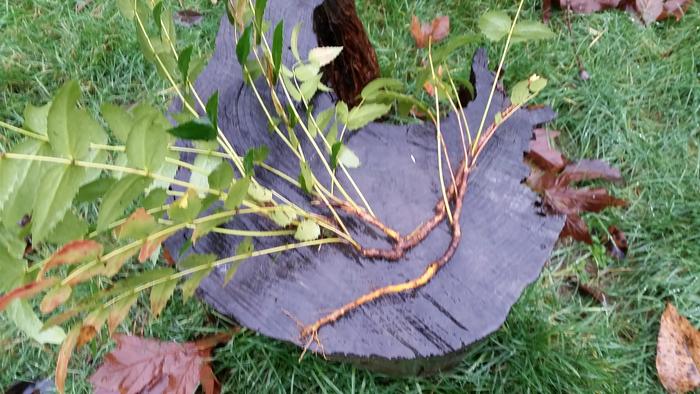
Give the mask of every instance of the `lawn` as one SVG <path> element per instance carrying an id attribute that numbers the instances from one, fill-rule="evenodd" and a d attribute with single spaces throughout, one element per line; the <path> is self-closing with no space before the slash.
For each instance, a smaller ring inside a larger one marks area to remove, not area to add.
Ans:
<path id="1" fill-rule="evenodd" d="M 553 106 L 560 115 L 550 128 L 562 131 L 561 148 L 571 158 L 603 158 L 621 169 L 627 181 L 612 190 L 630 202 L 629 207 L 586 216 L 590 227 L 604 242 L 607 225 L 615 224 L 627 234 L 631 249 L 625 261 L 611 260 L 600 240 L 594 246 L 559 244 L 538 281 L 527 289 L 500 330 L 470 348 L 463 363 L 455 370 L 429 378 L 392 379 L 312 356 L 298 363 L 299 349 L 245 331 L 216 353 L 214 366 L 225 392 L 456 392 L 479 391 L 518 392 L 661 392 L 654 366 L 658 321 L 667 300 L 672 302 L 697 326 L 700 320 L 700 157 L 700 7 L 693 5 L 681 22 L 665 21 L 644 29 L 622 11 L 572 17 L 572 35 L 567 29 L 562 12 L 555 12 L 549 25 L 558 36 L 552 40 L 515 46 L 506 64 L 505 85 L 509 86 L 535 72 L 549 79 L 549 85 L 538 101 Z M 96 0 L 77 13 L 74 1 L 38 0 L 0 1 L 0 118 L 19 125 L 25 102 L 42 103 L 67 79 L 78 79 L 86 96 L 84 102 L 95 112 L 102 101 L 126 104 L 145 99 L 164 105 L 170 97 L 167 87 L 144 61 L 136 43 L 133 27 L 119 15 L 113 1 Z M 501 9 L 514 13 L 517 3 L 512 1 L 417 0 L 358 0 L 358 8 L 377 52 L 384 75 L 410 81 L 410 72 L 418 59 L 408 30 L 412 14 L 426 20 L 442 13 L 451 17 L 452 34 L 476 31 L 476 21 L 486 10 Z M 151 320 L 146 303 L 140 303 L 121 330 L 166 340 L 185 341 L 222 329 L 226 320 L 196 300 L 185 302 L 176 297 L 161 319 Z M 57 348 L 37 345 L 20 335 L 5 318 L 0 316 L 0 389 L 17 380 L 48 377 L 53 371 Z M 184 6 L 202 11 L 205 22 L 191 29 L 181 29 L 180 39 L 194 45 L 200 53 L 211 50 L 224 2 L 184 0 Z M 69 371 L 68 392 L 90 392 L 87 379 L 113 344 L 104 335 L 77 353 Z M 612 302 L 603 305 L 566 287 L 566 278 L 574 274 L 605 290 Z M 524 18 L 540 18 L 540 2 L 526 1 Z M 467 68 L 474 46 L 453 56 Z M 577 52 L 591 78 L 584 82 L 578 78 Z M 585 265 L 597 265 L 598 279 L 586 279 Z M 12 137 L 4 131 L 0 133 L 0 146 L 4 149 Z M 500 45 L 487 46 L 493 59 L 501 51 Z"/>

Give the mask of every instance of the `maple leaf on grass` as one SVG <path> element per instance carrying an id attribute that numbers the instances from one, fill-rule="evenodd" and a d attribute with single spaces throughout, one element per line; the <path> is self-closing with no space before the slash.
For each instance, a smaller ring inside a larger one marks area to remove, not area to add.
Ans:
<path id="1" fill-rule="evenodd" d="M 657 21 L 673 17 L 678 21 L 684 16 L 687 9 L 692 4 L 692 0 L 560 0 L 556 3 L 563 9 L 569 9 L 574 12 L 587 14 L 612 9 L 617 9 L 624 10 L 631 14 L 637 20 L 647 25 Z M 548 21 L 551 11 L 551 1 L 545 0 L 543 3 L 543 19 Z"/>
<path id="2" fill-rule="evenodd" d="M 700 331 L 694 328 L 688 320 L 679 314 L 677 310 L 672 304 L 668 303 L 664 312 L 661 317 L 657 343 L 656 367 L 659 378 L 662 384 L 669 392 L 678 393 L 683 393 L 694 390 L 700 386 Z"/>
<path id="3" fill-rule="evenodd" d="M 183 343 L 165 342 L 133 336 L 121 335 L 114 335 L 118 347 L 105 357 L 103 363 L 90 378 L 95 393 L 119 393 L 164 392 L 175 394 L 192 394 L 200 384 L 206 394 L 217 392 L 217 383 L 209 361 L 212 348 L 219 344 L 228 342 L 231 337 L 230 332 L 193 342 Z"/>
<path id="4" fill-rule="evenodd" d="M 450 29 L 450 21 L 448 16 L 443 16 L 437 17 L 430 23 L 422 23 L 415 14 L 412 18 L 411 27 L 411 33 L 415 41 L 418 48 L 425 48 L 428 44 L 429 41 L 435 44 L 441 41 L 448 36 Z"/>

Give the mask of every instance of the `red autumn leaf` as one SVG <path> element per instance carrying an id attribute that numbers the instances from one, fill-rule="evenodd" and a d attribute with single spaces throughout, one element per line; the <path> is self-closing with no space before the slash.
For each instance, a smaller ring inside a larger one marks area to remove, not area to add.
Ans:
<path id="1" fill-rule="evenodd" d="M 534 139 L 530 141 L 529 151 L 527 154 L 527 158 L 540 168 L 547 171 L 555 171 L 557 172 L 564 168 L 566 164 L 566 159 L 560 152 L 550 146 L 550 140 L 552 140 L 558 136 L 560 132 L 545 130 L 547 129 L 534 129 Z"/>
<path id="2" fill-rule="evenodd" d="M 2 311 L 13 301 L 17 299 L 26 299 L 36 295 L 55 284 L 57 280 L 53 278 L 45 279 L 33 282 L 14 289 L 6 293 L 0 297 L 0 311 Z"/>
<path id="3" fill-rule="evenodd" d="M 685 393 L 700 387 L 700 331 L 694 328 L 686 318 L 680 315 L 674 306 L 668 303 L 664 312 L 661 317 L 657 345 L 656 366 L 659 379 L 666 390 L 673 393 Z"/>
<path id="4" fill-rule="evenodd" d="M 638 13 L 645 25 L 649 25 L 655 21 L 660 17 L 663 12 L 663 0 L 635 0 L 635 5 Z"/>
<path id="5" fill-rule="evenodd" d="M 44 273 L 53 268 L 63 265 L 76 264 L 84 261 L 93 259 L 100 255 L 102 251 L 102 245 L 96 241 L 90 240 L 79 240 L 70 242 L 57 251 L 41 269 L 39 276 L 43 276 Z"/>
<path id="6" fill-rule="evenodd" d="M 138 260 L 142 263 L 146 261 L 157 251 L 160 245 L 170 236 L 166 235 L 155 239 L 150 239 L 145 242 L 141 249 L 139 253 Z"/>
<path id="7" fill-rule="evenodd" d="M 425 48 L 428 44 L 429 41 L 435 44 L 446 38 L 449 33 L 450 27 L 449 16 L 443 16 L 437 17 L 430 23 L 421 23 L 419 19 L 415 15 L 412 17 L 411 28 L 411 33 L 415 41 L 418 48 Z"/>
<path id="8" fill-rule="evenodd" d="M 577 241 L 582 242 L 589 244 L 589 245 L 593 243 L 588 227 L 584 220 L 577 214 L 570 214 L 566 216 L 565 223 L 559 237 L 562 239 L 570 237 Z"/>
<path id="9" fill-rule="evenodd" d="M 562 172 L 558 175 L 556 183 L 559 186 L 568 186 L 573 183 L 588 180 L 602 179 L 607 181 L 618 182 L 623 179 L 619 170 L 600 160 L 581 160 L 577 162 L 567 165 Z"/>
<path id="10" fill-rule="evenodd" d="M 667 0 L 663 6 L 664 9 L 662 15 L 658 18 L 661 19 L 670 18 L 672 15 L 678 21 L 684 16 L 687 9 L 692 4 L 692 0 Z"/>
<path id="11" fill-rule="evenodd" d="M 72 288 L 68 285 L 56 287 L 46 294 L 40 305 L 40 311 L 45 314 L 49 313 L 55 309 L 69 299 L 72 292 Z"/>
<path id="12" fill-rule="evenodd" d="M 608 228 L 608 232 L 610 235 L 610 239 L 606 242 L 606 246 L 609 254 L 613 257 L 619 260 L 623 260 L 626 256 L 628 251 L 628 242 L 625 233 L 615 226 L 611 226 Z"/>
<path id="13" fill-rule="evenodd" d="M 116 335 L 117 348 L 106 356 L 102 365 L 89 379 L 96 393 L 130 392 L 160 392 L 192 394 L 201 382 L 205 393 L 215 393 L 216 381 L 209 363 L 211 348 L 230 339 L 230 335 L 215 335 L 215 340 L 182 344 L 170 342 L 164 342 L 132 336 Z"/>

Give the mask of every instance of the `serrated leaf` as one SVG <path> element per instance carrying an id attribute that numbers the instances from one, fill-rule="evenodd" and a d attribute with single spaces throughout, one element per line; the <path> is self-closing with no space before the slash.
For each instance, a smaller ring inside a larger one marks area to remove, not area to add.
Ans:
<path id="1" fill-rule="evenodd" d="M 124 223 L 117 228 L 116 233 L 118 239 L 128 238 L 133 239 L 141 239 L 146 237 L 155 231 L 158 225 L 154 217 L 146 212 L 145 208 L 139 208 L 130 215 Z"/>
<path id="2" fill-rule="evenodd" d="M 52 102 L 50 102 L 42 106 L 35 106 L 31 104 L 26 105 L 23 113 L 24 121 L 24 128 L 43 135 L 47 135 L 47 128 L 48 116 Z"/>
<path id="3" fill-rule="evenodd" d="M 300 169 L 299 180 L 302 187 L 302 190 L 309 194 L 313 193 L 315 182 L 313 174 L 307 162 L 301 160 L 300 165 Z"/>
<path id="4" fill-rule="evenodd" d="M 96 200 L 104 196 L 110 188 L 114 185 L 117 180 L 111 177 L 103 177 L 89 183 L 83 185 L 79 190 L 78 194 L 75 199 L 75 203 L 81 204 L 79 203 L 91 202 Z"/>
<path id="5" fill-rule="evenodd" d="M 256 183 L 251 183 L 248 189 L 248 195 L 254 200 L 260 203 L 264 203 L 271 202 L 273 197 L 272 191 Z"/>
<path id="6" fill-rule="evenodd" d="M 30 338 L 41 344 L 53 344 L 57 345 L 62 343 L 66 337 L 64 330 L 59 327 L 51 327 L 44 329 L 43 324 L 27 301 L 22 300 L 18 300 L 11 303 L 5 311 L 5 316 L 14 323 L 17 328 Z"/>
<path id="7" fill-rule="evenodd" d="M 287 227 L 297 218 L 297 214 L 294 208 L 288 205 L 278 205 L 269 215 L 270 219 L 274 222 L 281 227 Z"/>
<path id="8" fill-rule="evenodd" d="M 308 80 L 303 82 L 299 88 L 300 95 L 305 102 L 307 102 L 311 100 L 317 92 L 322 77 L 320 74 Z"/>
<path id="9" fill-rule="evenodd" d="M 32 166 L 39 167 L 40 163 L 27 160 L 14 160 L 5 158 L 0 155 L 0 211 L 4 211 L 5 202 L 20 189 L 26 178 Z M 48 144 L 35 140 L 25 140 L 14 146 L 10 152 L 29 155 L 38 155 L 42 151 L 46 152 L 48 149 Z M 30 182 L 35 180 L 29 177 Z M 23 211 L 21 214 L 27 213 Z"/>
<path id="10" fill-rule="evenodd" d="M 543 78 L 537 75 L 533 75 L 529 80 L 529 87 L 530 91 L 534 94 L 538 93 L 543 90 L 546 86 L 548 82 L 546 78 Z"/>
<path id="11" fill-rule="evenodd" d="M 208 141 L 215 140 L 218 134 L 217 130 L 208 118 L 203 117 L 179 124 L 176 126 L 167 130 L 167 132 L 176 137 L 185 140 L 189 140 Z"/>
<path id="12" fill-rule="evenodd" d="M 208 179 L 208 186 L 213 189 L 218 190 L 224 190 L 229 187 L 233 179 L 234 173 L 232 168 L 228 161 L 221 161 L 217 167 L 209 174 Z"/>
<path id="13" fill-rule="evenodd" d="M 349 110 L 348 105 L 344 102 L 339 100 L 336 104 L 336 116 L 341 123 L 345 124 L 348 122 Z"/>
<path id="14" fill-rule="evenodd" d="M 83 239 L 88 231 L 88 226 L 87 222 L 73 212 L 69 210 L 61 221 L 56 226 L 47 238 L 47 242 L 58 244 L 64 244 L 74 240 Z"/>
<path id="15" fill-rule="evenodd" d="M 211 156 L 204 154 L 200 154 L 196 156 L 193 164 L 204 171 L 201 172 L 197 171 L 192 171 L 189 182 L 195 187 L 199 189 L 205 190 L 209 188 L 218 189 L 211 186 L 209 179 L 211 174 L 223 161 L 223 159 L 215 156 Z M 204 197 L 208 194 L 205 192 L 199 192 L 200 197 Z"/>
<path id="16" fill-rule="evenodd" d="M 196 244 L 197 240 L 207 235 L 213 230 L 219 226 L 227 222 L 232 219 L 230 217 L 227 217 L 214 220 L 209 220 L 196 224 L 194 231 L 193 229 L 191 240 L 193 244 Z"/>
<path id="17" fill-rule="evenodd" d="M 44 279 L 29 283 L 13 289 L 0 296 L 0 311 L 5 310 L 9 304 L 16 300 L 29 299 L 33 297 L 54 285 L 57 281 L 54 277 L 49 279 Z"/>
<path id="18" fill-rule="evenodd" d="M 231 186 L 229 190 L 227 198 L 224 204 L 224 207 L 229 210 L 237 209 L 240 206 L 247 195 L 251 182 L 251 178 L 247 176 L 236 181 Z"/>
<path id="19" fill-rule="evenodd" d="M 143 201 L 142 205 L 145 210 L 149 210 L 162 207 L 165 203 L 165 202 L 168 197 L 167 191 L 162 188 L 156 188 L 151 190 Z"/>
<path id="20" fill-rule="evenodd" d="M 207 277 L 213 268 L 207 267 L 208 268 L 193 272 L 185 282 L 180 286 L 183 293 L 183 298 L 186 300 L 192 296 L 203 279 Z M 217 256 L 213 254 L 190 254 L 179 264 L 181 272 L 183 271 L 209 265 L 217 259 Z"/>
<path id="21" fill-rule="evenodd" d="M 237 43 L 236 48 L 236 53 L 238 61 L 242 68 L 246 67 L 248 57 L 250 53 L 251 45 L 251 27 L 249 24 L 243 31 Z"/>
<path id="22" fill-rule="evenodd" d="M 290 78 L 284 75 L 282 75 L 282 79 L 281 77 L 282 82 L 289 93 L 293 100 L 297 101 L 297 102 L 302 100 L 302 96 L 300 92 Z"/>
<path id="23" fill-rule="evenodd" d="M 301 62 L 301 58 L 298 49 L 298 39 L 301 27 L 302 27 L 302 22 L 298 22 L 294 27 L 291 34 L 291 50 L 293 55 L 298 62 Z"/>
<path id="24" fill-rule="evenodd" d="M 320 228 L 317 223 L 309 219 L 301 221 L 294 235 L 295 239 L 302 242 L 316 240 L 320 235 Z"/>
<path id="25" fill-rule="evenodd" d="M 322 67 L 330 63 L 338 57 L 344 48 L 340 46 L 330 46 L 328 47 L 320 47 L 314 48 L 309 51 L 308 57 L 308 61 Z"/>
<path id="26" fill-rule="evenodd" d="M 201 210 L 202 204 L 200 199 L 196 191 L 192 189 L 188 189 L 181 197 L 171 204 L 170 208 L 168 211 L 168 215 L 170 219 L 177 223 L 187 223 L 192 221 L 197 218 Z"/>
<path id="27" fill-rule="evenodd" d="M 127 297 L 114 304 L 110 312 L 107 320 L 108 328 L 110 335 L 112 335 L 121 322 L 125 319 L 133 305 L 135 304 L 138 299 L 138 294 L 134 294 Z"/>
<path id="28" fill-rule="evenodd" d="M 212 129 L 218 133 L 218 114 L 219 92 L 215 91 L 210 97 L 207 102 L 205 107 L 208 118 L 211 124 Z"/>
<path id="29" fill-rule="evenodd" d="M 40 305 L 40 309 L 42 313 L 46 314 L 51 312 L 64 303 L 69 299 L 72 292 L 71 286 L 65 285 L 61 286 L 57 286 L 46 294 L 43 299 Z"/>
<path id="30" fill-rule="evenodd" d="M 172 296 L 177 286 L 178 282 L 176 279 L 174 279 L 156 285 L 152 287 L 150 294 L 150 298 L 151 312 L 155 317 L 159 316 L 163 309 L 167 304 L 167 303 Z M 173 275 L 175 272 L 172 268 L 171 271 Z"/>
<path id="31" fill-rule="evenodd" d="M 512 20 L 505 12 L 499 11 L 490 11 L 479 17 L 478 25 L 481 32 L 491 41 L 498 41 L 505 37 L 510 30 Z"/>
<path id="32" fill-rule="evenodd" d="M 296 67 L 293 74 L 296 79 L 300 81 L 307 81 L 311 79 L 316 77 L 320 71 L 320 67 L 312 62 L 308 64 L 304 64 Z"/>
<path id="33" fill-rule="evenodd" d="M 18 162 L 5 159 L 0 162 L 10 173 L 14 169 L 19 168 L 15 174 L 16 177 L 8 190 L 0 190 L 0 197 L 2 192 L 7 192 L 7 196 L 0 206 L 2 210 L 3 215 L 2 219 L 3 223 L 17 223 L 22 219 L 25 214 L 30 214 L 37 199 L 37 191 L 41 185 L 42 178 L 48 168 L 52 167 L 51 164 L 35 161 L 21 161 L 29 164 L 28 169 L 23 173 L 24 167 L 21 165 L 12 164 Z M 28 150 L 25 154 L 48 155 L 52 155 L 53 153 L 48 143 L 40 143 L 37 141 L 31 141 L 36 144 L 37 151 Z M 3 169 L 1 175 L 5 175 L 6 171 Z M 4 163 L 8 163 L 10 167 L 6 167 Z M 4 179 L 0 179 L 0 183 L 3 183 Z M 20 150 L 18 145 L 17 151 Z M 20 145 L 24 145 L 23 141 Z"/>
<path id="34" fill-rule="evenodd" d="M 180 72 L 181 77 L 185 82 L 189 82 L 190 80 L 189 72 L 193 49 L 191 45 L 181 51 L 178 56 L 178 68 Z"/>
<path id="35" fill-rule="evenodd" d="M 314 139 L 318 133 L 322 133 L 328 126 L 335 112 L 335 107 L 330 107 L 318 114 L 315 118 L 315 123 L 311 118 L 311 112 L 309 112 L 309 116 L 307 128 Z"/>
<path id="36" fill-rule="evenodd" d="M 234 276 L 240 266 L 246 259 L 250 257 L 254 250 L 253 241 L 251 237 L 246 237 L 237 245 L 236 252 L 236 256 L 240 256 L 245 258 L 231 263 L 227 270 L 227 272 L 224 281 L 224 287 L 228 284 Z"/>
<path id="37" fill-rule="evenodd" d="M 348 130 L 357 130 L 382 117 L 388 113 L 391 108 L 391 105 L 377 104 L 367 104 L 354 108 L 349 112 L 347 126 Z"/>
<path id="38" fill-rule="evenodd" d="M 53 268 L 66 265 L 74 265 L 86 261 L 93 260 L 101 255 L 103 248 L 102 244 L 93 240 L 76 240 L 68 243 L 62 247 L 50 257 L 50 258 L 42 267 L 39 274 L 39 278 L 46 272 Z"/>
<path id="39" fill-rule="evenodd" d="M 52 148 L 56 153 L 70 157 L 81 158 L 86 154 L 89 148 L 89 141 L 85 138 L 80 136 L 75 129 L 73 123 L 73 117 L 76 112 L 76 104 L 81 95 L 80 88 L 77 81 L 72 80 L 67 82 L 58 90 L 50 108 L 47 123 L 47 133 L 49 137 Z"/>
<path id="40" fill-rule="evenodd" d="M 538 21 L 519 21 L 516 25 L 513 31 L 512 39 L 512 43 L 548 39 L 552 38 L 556 36 L 546 25 Z"/>
<path id="41" fill-rule="evenodd" d="M 512 89 L 511 92 L 511 96 L 510 98 L 512 105 L 516 106 L 524 104 L 530 96 L 530 92 L 528 86 L 528 80 L 518 82 Z"/>
<path id="42" fill-rule="evenodd" d="M 32 229 L 33 241 L 36 243 L 42 242 L 64 216 L 71 204 L 86 176 L 86 172 L 84 168 L 68 165 L 70 166 L 55 166 L 49 169 L 42 178 L 37 194 L 40 198 L 35 201 L 32 220 Z"/>
<path id="43" fill-rule="evenodd" d="M 364 100 L 369 101 L 373 99 L 378 91 L 385 89 L 388 90 L 402 90 L 404 86 L 403 82 L 396 79 L 388 78 L 376 78 L 365 86 L 361 92 L 361 96 Z"/>
<path id="44" fill-rule="evenodd" d="M 284 29 L 283 25 L 283 20 L 279 20 L 281 21 L 276 25 L 273 35 L 273 39 L 272 56 L 274 70 L 273 73 L 273 81 L 277 82 L 282 62 L 283 39 Z"/>
<path id="45" fill-rule="evenodd" d="M 56 376 L 55 382 L 56 388 L 59 393 L 65 393 L 65 382 L 68 370 L 68 365 L 77 344 L 80 333 L 80 326 L 76 326 L 70 331 L 61 345 L 56 362 L 55 376 Z"/>
<path id="46" fill-rule="evenodd" d="M 259 164 L 265 161 L 269 153 L 269 149 L 265 145 L 258 147 L 249 149 L 246 153 L 243 160 L 244 170 L 247 175 L 253 175 L 254 165 Z"/>
<path id="47" fill-rule="evenodd" d="M 97 231 L 101 232 L 106 230 L 110 224 L 121 218 L 126 209 L 138 196 L 142 194 L 151 183 L 153 179 L 134 174 L 128 174 L 118 181 L 108 190 L 103 199 L 100 208 L 97 223 Z"/>
<path id="48" fill-rule="evenodd" d="M 169 138 L 162 123 L 159 119 L 160 115 L 138 117 L 128 137 L 126 147 L 126 151 L 129 164 L 134 167 L 151 171 L 157 171 L 164 163 L 168 148 Z"/>

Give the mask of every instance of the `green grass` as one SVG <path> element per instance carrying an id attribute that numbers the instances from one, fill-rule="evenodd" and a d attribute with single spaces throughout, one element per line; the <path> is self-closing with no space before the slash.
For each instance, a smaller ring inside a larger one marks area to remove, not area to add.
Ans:
<path id="1" fill-rule="evenodd" d="M 479 391 L 518 392 L 661 392 L 654 365 L 658 320 L 667 299 L 696 324 L 700 326 L 700 235 L 700 39 L 700 13 L 695 5 L 681 22 L 668 21 L 646 28 L 637 25 L 624 13 L 616 11 L 572 18 L 573 36 L 569 35 L 561 13 L 555 13 L 550 27 L 559 35 L 551 41 L 515 46 L 507 62 L 506 87 L 537 72 L 551 81 L 540 101 L 553 106 L 560 116 L 550 127 L 561 130 L 563 150 L 572 158 L 603 158 L 620 167 L 628 181 L 614 192 L 630 201 L 629 208 L 586 217 L 593 231 L 602 237 L 608 224 L 615 224 L 626 232 L 631 245 L 627 261 L 611 261 L 601 246 L 561 245 L 538 281 L 527 289 L 500 330 L 470 349 L 462 365 L 448 373 L 425 379 L 391 379 L 312 356 L 298 364 L 299 349 L 245 332 L 216 353 L 215 368 L 226 392 L 456 392 Z M 79 14 L 71 1 L 0 1 L 0 118 L 19 123 L 25 102 L 41 103 L 67 79 L 78 78 L 93 111 L 105 100 L 124 104 L 146 99 L 163 104 L 169 96 L 152 67 L 145 65 L 136 43 L 133 28 L 120 17 L 111 1 L 96 0 Z M 515 2 L 442 0 L 358 0 L 358 6 L 377 51 L 384 74 L 409 81 L 419 60 L 409 35 L 410 18 L 414 13 L 426 20 L 440 14 L 450 14 L 453 34 L 475 30 L 477 17 L 490 8 L 515 11 Z M 135 310 L 124 330 L 136 334 L 183 341 L 217 330 L 224 323 L 197 301 L 182 302 L 178 297 L 159 320 L 151 322 L 145 303 Z M 0 388 L 16 380 L 46 377 L 52 373 L 57 349 L 36 345 L 15 332 L 7 321 L 0 317 Z M 89 392 L 88 378 L 110 347 L 110 341 L 103 336 L 76 355 L 69 374 L 69 392 Z M 586 264 L 596 264 L 602 272 L 595 284 L 603 287 L 616 302 L 606 307 L 570 291 L 561 291 L 565 276 L 582 273 Z M 203 0 L 184 2 L 206 14 L 203 25 L 180 32 L 180 37 L 201 51 L 210 51 L 222 8 Z M 586 82 L 580 81 L 571 41 L 592 78 Z M 453 55 L 453 63 L 468 67 L 473 47 Z M 528 0 L 523 16 L 531 20 L 539 17 L 539 3 Z M 493 60 L 500 52 L 501 46 L 488 46 Z M 593 44 L 596 30 L 603 36 Z"/>

